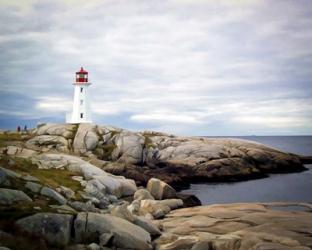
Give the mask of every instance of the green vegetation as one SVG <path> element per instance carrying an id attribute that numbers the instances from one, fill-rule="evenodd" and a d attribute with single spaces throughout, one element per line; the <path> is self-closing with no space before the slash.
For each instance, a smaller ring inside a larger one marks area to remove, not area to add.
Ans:
<path id="1" fill-rule="evenodd" d="M 117 147 L 115 144 L 104 144 L 106 145 L 102 145 L 103 153 L 102 151 L 102 156 L 103 160 L 111 160 L 112 158 L 112 154 L 113 150 Z"/>
<path id="2" fill-rule="evenodd" d="M 73 138 L 74 138 L 78 130 L 79 126 L 79 124 L 74 124 L 73 129 L 72 127 L 71 131 L 73 134 Z"/>
<path id="3" fill-rule="evenodd" d="M 11 170 L 15 171 L 24 175 L 28 174 L 35 177 L 39 179 L 41 183 L 44 183 L 44 185 L 49 187 L 54 188 L 61 186 L 61 185 L 70 188 L 77 194 L 76 192 L 82 190 L 80 183 L 72 179 L 71 177 L 78 174 L 71 171 L 58 169 L 40 169 L 28 159 L 14 158 L 13 163 L 9 164 L 10 158 L 7 156 L 2 156 L 0 160 L 0 164 L 4 167 Z M 78 198 L 80 197 L 75 197 Z"/>
<path id="4" fill-rule="evenodd" d="M 156 146 L 150 138 L 150 136 L 146 134 L 143 134 L 143 135 L 145 139 L 145 143 L 144 141 L 145 148 L 149 149 L 150 148 L 155 148 Z"/>
<path id="5" fill-rule="evenodd" d="M 21 141 L 22 139 L 22 134 L 18 133 L 2 133 L 4 134 L 0 134 L 0 140 L 3 141 L 17 141 L 15 140 Z"/>
<path id="6" fill-rule="evenodd" d="M 116 130 L 112 130 L 110 131 L 111 135 L 111 138 L 116 135 L 120 134 L 121 132 Z"/>
<path id="7" fill-rule="evenodd" d="M 28 140 L 33 137 L 33 135 L 28 133 L 27 134 L 21 133 L 20 133 L 5 132 L 0 134 L 0 147 L 6 147 L 4 146 L 14 145 L 14 142 L 24 142 Z"/>

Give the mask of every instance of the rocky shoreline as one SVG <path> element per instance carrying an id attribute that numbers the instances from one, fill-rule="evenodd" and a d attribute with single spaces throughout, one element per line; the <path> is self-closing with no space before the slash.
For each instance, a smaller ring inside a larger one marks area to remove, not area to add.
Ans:
<path id="1" fill-rule="evenodd" d="M 228 139 L 211 139 L 196 137 L 180 137 L 154 132 L 133 132 L 112 127 L 89 124 L 72 125 L 68 124 L 46 124 L 25 134 L 17 134 L 13 132 L 1 132 L 0 137 L 0 249 L 157 249 L 161 250 L 180 249 L 311 249 L 312 207 L 310 203 L 294 204 L 285 203 L 277 205 L 290 208 L 294 206 L 305 208 L 298 211 L 285 211 L 273 209 L 276 203 L 258 204 L 234 204 L 190 207 L 201 203 L 195 196 L 176 193 L 176 188 L 194 181 L 233 181 L 264 177 L 269 173 L 292 172 L 305 170 L 303 163 L 310 162 L 311 158 L 287 153 L 251 141 Z"/>
<path id="2" fill-rule="evenodd" d="M 265 177 L 270 173 L 281 173 L 302 171 L 306 169 L 303 164 L 311 161 L 311 157 L 305 157 L 283 152 L 252 141 L 237 139 L 217 139 L 201 137 L 180 137 L 151 131 L 137 132 L 106 126 L 99 126 L 91 124 L 70 125 L 66 124 L 44 125 L 33 131 L 34 137 L 25 143 L 25 147 L 42 152 L 53 151 L 75 154 L 82 157 L 108 172 L 135 180 L 140 185 L 145 185 L 150 178 L 156 177 L 176 187 L 190 182 L 207 181 L 237 181 Z"/>

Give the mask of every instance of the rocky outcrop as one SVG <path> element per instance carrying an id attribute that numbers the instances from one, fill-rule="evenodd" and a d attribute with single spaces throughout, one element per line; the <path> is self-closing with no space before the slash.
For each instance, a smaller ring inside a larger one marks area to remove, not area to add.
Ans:
<path id="1" fill-rule="evenodd" d="M 71 235 L 71 231 L 73 220 L 73 216 L 69 215 L 49 213 L 39 213 L 19 220 L 15 223 L 21 230 L 26 232 L 34 236 L 39 236 L 46 240 L 50 245 L 58 247 L 64 247 L 69 243 Z"/>
<path id="2" fill-rule="evenodd" d="M 90 193 L 99 197 L 99 195 L 109 193 L 107 194 L 112 194 L 118 197 L 125 196 L 133 195 L 137 188 L 135 182 L 122 176 L 117 176 L 107 173 L 103 170 L 79 158 L 79 157 L 62 154 L 53 154 L 41 154 L 36 157 L 32 158 L 33 163 L 37 164 L 39 168 L 48 169 L 52 168 L 61 169 L 66 169 L 73 172 L 81 174 L 87 182 L 85 183 L 86 187 L 86 191 Z"/>
<path id="3" fill-rule="evenodd" d="M 307 159 L 293 154 L 285 153 L 258 143 L 239 139 L 219 139 L 200 137 L 181 137 L 154 132 L 144 132 L 140 133 L 104 126 L 99 126 L 91 124 L 67 125 L 45 125 L 37 129 L 34 133 L 34 138 L 28 141 L 26 145 L 34 144 L 39 145 L 42 150 L 52 150 L 54 146 L 62 151 L 64 147 L 75 153 L 97 161 L 104 169 L 136 180 L 138 184 L 145 184 L 151 177 L 156 177 L 170 184 L 186 184 L 191 181 L 234 181 L 266 176 L 267 173 L 300 171 L 305 169 L 300 158 Z M 50 144 L 51 136 L 57 138 L 58 144 Z M 116 165 L 106 164 L 105 160 L 113 160 Z"/>
<path id="4" fill-rule="evenodd" d="M 62 152 L 69 152 L 69 144 L 67 139 L 61 136 L 51 135 L 39 135 L 27 141 L 26 145 L 31 148 L 39 149 L 39 151 L 41 147 L 45 148 L 46 150 L 53 149 Z"/>
<path id="5" fill-rule="evenodd" d="M 21 158 L 28 158 L 36 154 L 36 151 L 29 149 L 21 147 L 15 146 L 7 146 L 7 147 L 3 149 L 3 153 L 4 153 L 11 156 L 17 156 Z"/>
<path id="6" fill-rule="evenodd" d="M 47 250 L 51 247 L 69 249 L 210 249 L 308 249 L 312 247 L 311 238 L 311 204 L 297 204 L 298 210 L 278 211 L 280 204 L 239 204 L 219 205 L 179 209 L 199 203 L 195 196 L 178 194 L 168 183 L 174 184 L 200 180 L 235 180 L 260 176 L 272 172 L 295 171 L 303 169 L 300 158 L 295 155 L 284 153 L 257 143 L 242 140 L 224 139 L 211 139 L 195 137 L 179 137 L 153 132 L 138 133 L 109 127 L 102 127 L 90 124 L 70 125 L 48 125 L 39 126 L 34 132 L 23 137 L 19 135 L 10 135 L 12 139 L 23 138 L 19 141 L 5 141 L 0 149 L 0 202 L 0 224 L 5 233 L 0 232 L 0 240 L 2 245 L 15 249 L 14 241 L 26 249 L 28 245 L 23 243 L 40 244 L 33 247 Z M 138 189 L 133 179 L 147 187 Z M 281 204 L 288 209 L 293 208 L 287 204 Z"/>
<path id="7" fill-rule="evenodd" d="M 177 249 L 213 249 L 217 250 L 224 249 L 238 250 L 261 249 L 310 249 L 312 245 L 311 231 L 312 225 L 312 208 L 311 204 L 293 204 L 289 203 L 275 204 L 277 203 L 257 204 L 244 203 L 238 204 L 215 205 L 180 209 L 170 212 L 161 222 L 164 233 L 155 242 L 156 249 L 162 250 Z"/>
<path id="8" fill-rule="evenodd" d="M 112 153 L 112 159 L 115 160 L 129 164 L 135 164 L 142 165 L 144 162 L 145 158 L 143 154 L 143 150 L 144 146 L 145 138 L 141 135 L 140 134 L 127 131 L 123 131 L 120 133 L 118 133 L 114 139 L 114 143 L 116 147 Z"/>
<path id="9" fill-rule="evenodd" d="M 46 135 L 61 136 L 67 139 L 73 139 L 75 132 L 77 128 L 77 125 L 69 124 L 43 124 L 43 125 L 38 127 L 33 133 L 40 136 L 41 135 Z"/>

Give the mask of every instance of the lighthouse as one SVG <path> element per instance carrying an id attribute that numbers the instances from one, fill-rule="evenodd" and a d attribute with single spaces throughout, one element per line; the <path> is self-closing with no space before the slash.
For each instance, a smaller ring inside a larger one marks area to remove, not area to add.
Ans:
<path id="1" fill-rule="evenodd" d="M 90 123 L 92 122 L 91 117 L 91 115 L 89 95 L 88 91 L 91 84 L 88 80 L 88 73 L 82 66 L 80 70 L 76 72 L 76 76 L 74 84 L 73 82 L 74 88 L 74 97 L 72 109 L 72 113 L 67 115 L 66 118 L 66 122 L 69 123 Z"/>

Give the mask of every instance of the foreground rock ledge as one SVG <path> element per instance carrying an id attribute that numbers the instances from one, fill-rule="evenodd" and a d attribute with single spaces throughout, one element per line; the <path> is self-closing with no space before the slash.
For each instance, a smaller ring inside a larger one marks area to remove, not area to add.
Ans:
<path id="1" fill-rule="evenodd" d="M 139 184 L 145 184 L 152 177 L 156 177 L 170 184 L 179 184 L 196 181 L 234 181 L 264 176 L 268 173 L 301 171 L 305 169 L 303 165 L 309 158 L 283 152 L 252 141 L 237 139 L 219 139 L 200 137 L 181 137 L 152 131 L 134 132 L 123 129 L 106 126 L 100 126 L 93 124 L 47 124 L 33 131 L 34 137 L 26 142 L 26 148 L 44 152 L 48 151 L 69 152 L 91 159 L 97 165 L 114 174 L 123 175 L 134 180 Z"/>
<path id="2" fill-rule="evenodd" d="M 308 203 L 301 203 L 297 204 L 289 203 L 266 203 L 262 204 L 250 203 L 242 203 L 240 204 L 232 204 L 216 205 L 179 209 L 170 212 L 161 222 L 164 233 L 154 243 L 156 249 L 160 250 L 185 249 L 199 250 L 200 249 L 212 249 L 216 250 L 223 249 L 240 250 L 259 249 L 289 250 L 293 249 L 298 250 L 307 250 L 312 248 L 312 205 Z"/>

